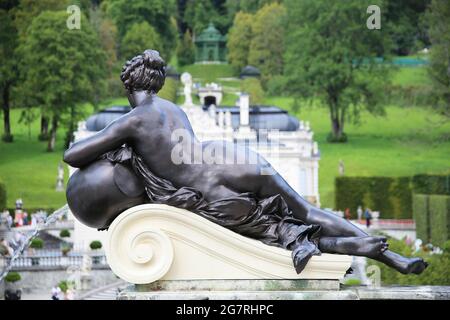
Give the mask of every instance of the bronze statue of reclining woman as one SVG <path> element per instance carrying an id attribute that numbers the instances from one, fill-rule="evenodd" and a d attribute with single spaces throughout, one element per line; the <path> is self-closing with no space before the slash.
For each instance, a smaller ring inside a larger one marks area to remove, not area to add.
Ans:
<path id="1" fill-rule="evenodd" d="M 412 273 L 419 274 L 428 266 L 421 258 L 407 258 L 388 250 L 387 238 L 370 236 L 347 220 L 313 206 L 296 193 L 290 186 L 270 165 L 264 158 L 246 147 L 223 141 L 211 141 L 201 142 L 196 138 L 186 114 L 176 105 L 157 96 L 165 81 L 165 63 L 157 51 L 148 50 L 125 63 L 121 75 L 132 110 L 110 124 L 104 130 L 71 145 L 64 155 L 64 161 L 74 167 L 80 168 L 70 178 L 67 189 L 67 198 L 69 206 L 76 217 L 88 226 L 104 229 L 125 209 L 148 202 L 163 203 L 187 209 L 240 234 L 260 240 L 267 244 L 291 249 L 296 272 L 301 272 L 311 256 L 322 253 L 343 254 L 368 257 L 380 261 L 404 274 Z M 209 154 L 211 159 L 204 159 L 203 154 Z"/>

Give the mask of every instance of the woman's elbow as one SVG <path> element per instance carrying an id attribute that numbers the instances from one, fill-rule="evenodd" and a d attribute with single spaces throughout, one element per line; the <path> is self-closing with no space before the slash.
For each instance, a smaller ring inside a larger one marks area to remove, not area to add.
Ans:
<path id="1" fill-rule="evenodd" d="M 78 161 L 77 160 L 73 151 L 73 150 L 69 148 L 64 153 L 63 157 L 63 161 L 73 167 L 79 168 L 80 166 L 81 168 L 81 163 Z"/>

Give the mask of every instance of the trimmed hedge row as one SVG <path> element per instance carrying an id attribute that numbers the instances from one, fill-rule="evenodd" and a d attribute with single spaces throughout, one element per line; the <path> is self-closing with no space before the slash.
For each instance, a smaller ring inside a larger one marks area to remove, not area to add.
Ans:
<path id="1" fill-rule="evenodd" d="M 335 180 L 335 202 L 337 208 L 342 210 L 349 208 L 353 218 L 356 218 L 356 211 L 358 206 L 367 207 L 380 212 L 380 218 L 406 219 L 411 218 L 411 196 L 410 179 L 407 177 L 394 178 L 390 177 L 337 177 Z"/>
<path id="2" fill-rule="evenodd" d="M 336 208 L 342 210 L 349 208 L 354 218 L 358 206 L 367 207 L 380 212 L 381 218 L 406 219 L 412 218 L 412 194 L 433 194 L 450 195 L 450 175 L 433 175 L 421 174 L 410 177 L 337 177 L 335 180 L 335 200 Z"/>
<path id="3" fill-rule="evenodd" d="M 6 187 L 5 186 L 0 179 L 0 210 L 2 210 L 6 207 L 7 199 Z"/>
<path id="4" fill-rule="evenodd" d="M 413 191 L 417 194 L 433 194 L 450 195 L 450 175 L 433 175 L 419 174 L 421 175 L 416 175 L 412 177 Z"/>
<path id="5" fill-rule="evenodd" d="M 450 238 L 450 196 L 446 195 L 418 195 L 413 196 L 413 203 L 414 217 L 416 224 L 416 229 L 417 237 L 423 240 L 425 243 L 430 242 L 434 245 L 441 246 Z"/>
<path id="6" fill-rule="evenodd" d="M 421 194 L 414 194 L 413 197 L 413 217 L 415 221 L 416 227 L 416 234 L 417 238 L 422 239 L 425 243 L 430 241 L 430 230 L 429 207 L 429 196 Z"/>

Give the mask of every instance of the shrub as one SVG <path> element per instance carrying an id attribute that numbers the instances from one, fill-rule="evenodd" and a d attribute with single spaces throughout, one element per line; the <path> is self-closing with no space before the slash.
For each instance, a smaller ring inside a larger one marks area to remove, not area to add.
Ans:
<path id="1" fill-rule="evenodd" d="M 36 249 L 42 249 L 44 245 L 44 241 L 40 238 L 37 237 L 33 239 L 30 244 L 30 247 Z"/>
<path id="2" fill-rule="evenodd" d="M 71 249 L 71 247 L 67 245 L 61 247 L 61 251 L 64 257 L 65 256 L 66 256 Z"/>
<path id="3" fill-rule="evenodd" d="M 67 238 L 71 236 L 71 234 L 69 230 L 67 229 L 63 229 L 62 231 L 61 229 L 59 236 L 62 238 Z"/>
<path id="4" fill-rule="evenodd" d="M 63 280 L 58 283 L 58 287 L 60 288 L 62 292 L 66 293 L 68 289 L 74 286 L 74 282 L 73 281 Z"/>
<path id="5" fill-rule="evenodd" d="M 10 272 L 6 275 L 5 280 L 6 282 L 10 282 L 13 283 L 21 280 L 21 277 L 19 273 L 17 272 Z"/>
<path id="6" fill-rule="evenodd" d="M 6 207 L 7 199 L 6 187 L 5 186 L 0 179 L 0 208 L 2 208 L 2 209 Z"/>
<path id="7" fill-rule="evenodd" d="M 421 250 L 418 253 L 412 254 L 412 250 L 403 240 L 389 239 L 390 249 L 403 255 L 409 256 L 413 255 L 423 257 L 429 264 L 426 270 L 419 276 L 413 274 L 411 275 L 404 275 L 393 269 L 379 262 L 373 260 L 369 260 L 369 264 L 375 264 L 381 269 L 381 279 L 383 285 L 435 285 L 446 286 L 450 285 L 450 274 L 448 271 L 450 267 L 450 251 L 444 249 L 450 248 L 450 240 L 443 244 L 444 251 L 443 254 L 430 254 Z"/>
<path id="8" fill-rule="evenodd" d="M 346 143 L 348 140 L 348 138 L 346 134 L 344 133 L 342 133 L 340 137 L 336 137 L 333 133 L 330 132 L 327 136 L 326 140 L 330 143 Z"/>
<path id="9" fill-rule="evenodd" d="M 100 241 L 96 240 L 94 242 L 93 240 L 90 244 L 90 248 L 93 250 L 100 249 L 102 248 L 102 243 Z"/>
<path id="10" fill-rule="evenodd" d="M 260 104 L 263 102 L 264 98 L 264 91 L 261 85 L 261 83 L 259 79 L 255 78 L 247 78 L 242 81 L 241 84 L 240 90 L 249 94 L 250 98 L 251 104 Z"/>

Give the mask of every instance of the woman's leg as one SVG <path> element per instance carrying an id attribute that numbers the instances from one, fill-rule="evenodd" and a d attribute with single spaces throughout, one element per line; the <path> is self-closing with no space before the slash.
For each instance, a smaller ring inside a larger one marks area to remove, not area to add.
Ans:
<path id="1" fill-rule="evenodd" d="M 272 196 L 279 193 L 285 200 L 292 211 L 294 216 L 308 224 L 312 224 L 321 225 L 323 232 L 323 241 L 322 245 L 326 252 L 333 253 L 340 253 L 347 251 L 349 255 L 358 255 L 350 252 L 358 246 L 357 242 L 367 237 L 362 243 L 376 241 L 376 240 L 350 222 L 331 213 L 317 208 L 299 196 L 279 174 L 271 176 L 261 176 L 261 182 L 258 195 L 262 197 Z M 391 267 L 404 274 L 411 273 L 419 274 L 427 267 L 427 263 L 420 258 L 407 258 L 393 252 L 385 249 L 381 252 L 374 246 L 367 245 L 362 252 L 373 250 L 372 252 L 362 255 L 379 261 Z M 343 240 L 347 237 L 351 237 L 348 242 Z M 339 247 L 333 247 L 340 243 Z"/>
<path id="2" fill-rule="evenodd" d="M 268 176 L 259 176 L 260 181 L 258 196 L 263 198 L 264 197 L 280 194 L 284 199 L 296 218 L 301 220 L 308 224 L 313 224 L 320 225 L 322 228 L 324 236 L 333 237 L 360 237 L 367 236 L 367 233 L 358 228 L 350 222 L 330 212 L 315 207 L 304 199 L 294 190 L 290 186 L 279 174 Z"/>

